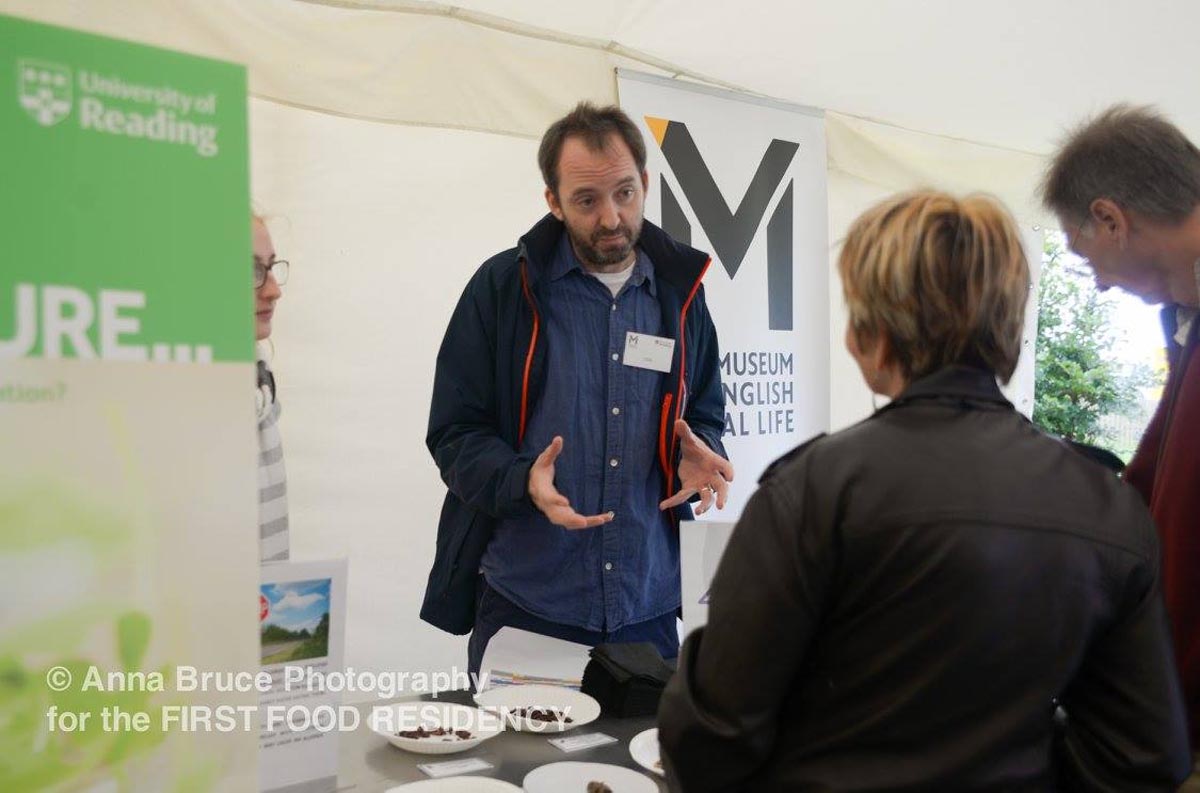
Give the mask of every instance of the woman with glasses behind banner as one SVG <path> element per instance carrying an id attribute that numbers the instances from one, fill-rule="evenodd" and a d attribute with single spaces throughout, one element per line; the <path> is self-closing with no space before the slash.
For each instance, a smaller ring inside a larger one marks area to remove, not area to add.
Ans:
<path id="1" fill-rule="evenodd" d="M 288 262 L 277 259 L 269 232 L 262 218 L 254 215 L 252 223 L 255 328 L 257 347 L 257 411 L 259 454 L 258 466 L 260 562 L 286 561 L 289 555 L 288 515 L 286 492 L 286 477 L 278 422 L 280 411 L 274 376 L 268 364 L 273 348 L 269 340 L 275 305 L 282 295 L 281 286 L 287 282 Z"/>
<path id="2" fill-rule="evenodd" d="M 849 318 L 845 341 L 871 390 L 892 400 L 864 422 L 801 446 L 768 469 L 733 533 L 711 587 L 708 623 L 687 639 L 658 711 L 663 760 L 672 789 L 687 791 L 1169 791 L 1188 774 L 1191 765 L 1185 719 L 1160 590 L 1159 551 L 1153 524 L 1138 495 L 1101 466 L 1038 430 L 1002 396 L 996 380 L 1008 381 L 1018 363 L 1030 277 L 1015 224 L 997 202 L 925 192 L 892 198 L 866 212 L 850 229 L 838 262 Z"/>

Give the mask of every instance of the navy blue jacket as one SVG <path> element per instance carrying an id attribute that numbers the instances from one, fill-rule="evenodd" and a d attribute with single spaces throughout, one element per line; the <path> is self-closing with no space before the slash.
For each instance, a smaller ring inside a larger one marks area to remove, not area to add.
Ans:
<path id="1" fill-rule="evenodd" d="M 498 518 L 515 517 L 537 510 L 527 495 L 527 478 L 536 455 L 518 453 L 525 426 L 544 386 L 547 339 L 540 319 L 539 302 L 554 252 L 566 227 L 549 214 L 519 239 L 518 246 L 491 257 L 479 268 L 466 287 L 451 318 L 438 355 L 426 443 L 448 488 L 438 526 L 435 557 L 420 614 L 422 619 L 450 633 L 463 634 L 472 631 L 479 565 Z M 706 254 L 676 242 L 659 228 L 645 221 L 638 243 L 654 263 L 664 335 L 676 339 L 673 363 L 660 398 L 659 461 L 672 493 L 679 487 L 676 471 L 679 449 L 673 423 L 681 416 L 706 444 L 723 456 L 724 395 L 721 387 L 717 336 L 704 299 L 701 281 L 711 261 Z M 675 521 L 692 517 L 690 505 L 675 509 Z"/>

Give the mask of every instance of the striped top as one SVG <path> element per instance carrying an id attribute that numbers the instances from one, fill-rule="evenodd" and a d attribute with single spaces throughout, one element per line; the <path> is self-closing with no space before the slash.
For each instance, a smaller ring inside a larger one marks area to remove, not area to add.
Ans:
<path id="1" fill-rule="evenodd" d="M 289 559 L 289 546 L 287 488 L 281 437 L 278 426 L 281 407 L 275 396 L 274 378 L 264 361 L 259 361 L 259 383 L 257 397 L 258 441 L 259 449 L 258 468 L 260 562 L 282 561 Z"/>

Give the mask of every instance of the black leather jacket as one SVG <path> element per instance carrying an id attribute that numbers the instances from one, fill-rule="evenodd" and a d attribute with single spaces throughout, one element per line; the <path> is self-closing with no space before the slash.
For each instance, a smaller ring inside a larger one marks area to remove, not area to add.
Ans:
<path id="1" fill-rule="evenodd" d="M 1185 717 L 1160 594 L 1158 545 L 1153 525 L 1137 494 L 1106 470 L 1038 431 L 1002 397 L 990 372 L 954 366 L 912 384 L 897 400 L 856 426 L 801 447 L 770 468 L 739 522 L 712 585 L 708 625 L 688 638 L 659 710 L 660 738 L 671 788 L 686 791 L 1169 791 L 1191 768 Z M 1054 719 L 1056 700 L 1068 716 Z"/>

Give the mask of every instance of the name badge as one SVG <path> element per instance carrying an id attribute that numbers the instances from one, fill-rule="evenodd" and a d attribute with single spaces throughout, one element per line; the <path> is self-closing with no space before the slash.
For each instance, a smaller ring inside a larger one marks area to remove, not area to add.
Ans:
<path id="1" fill-rule="evenodd" d="M 632 332 L 627 332 L 623 363 L 628 366 L 670 373 L 675 343 L 674 339 Z"/>
<path id="2" fill-rule="evenodd" d="M 471 758 L 469 759 L 416 765 L 417 768 L 430 777 L 435 779 L 489 770 L 494 768 L 493 764 L 479 758 Z"/>
<path id="3" fill-rule="evenodd" d="M 562 738 L 550 739 L 549 743 L 565 753 L 572 753 L 618 742 L 617 738 L 601 733 L 594 733 L 583 735 L 573 736 Z"/>

